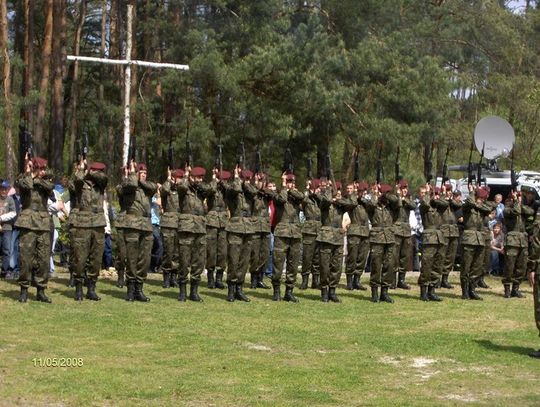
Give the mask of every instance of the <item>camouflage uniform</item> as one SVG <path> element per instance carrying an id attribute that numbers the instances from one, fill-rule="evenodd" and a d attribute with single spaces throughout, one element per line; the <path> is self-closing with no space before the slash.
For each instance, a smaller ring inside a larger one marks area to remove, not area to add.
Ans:
<path id="1" fill-rule="evenodd" d="M 319 206 L 319 197 L 314 193 L 307 191 L 302 203 L 302 208 L 305 219 L 302 229 L 302 283 L 299 289 L 306 289 L 308 285 L 309 274 L 312 273 L 312 288 L 319 288 L 320 265 L 319 264 L 319 249 L 316 240 L 317 235 L 321 227 L 321 212 Z"/>
<path id="2" fill-rule="evenodd" d="M 535 212 L 533 221 L 529 228 L 529 248 L 528 271 L 534 273 L 533 286 L 533 307 L 536 326 L 540 334 L 540 211 L 538 211 L 538 204 L 531 207 L 533 212 Z M 529 354 L 531 357 L 540 358 L 540 350 Z"/>
<path id="3" fill-rule="evenodd" d="M 106 222 L 103 205 L 105 189 L 108 181 L 105 172 L 91 170 L 85 174 L 85 170 L 77 169 L 72 177 L 73 189 L 75 193 L 75 199 L 77 203 L 77 211 L 74 211 L 68 219 L 70 230 L 70 235 L 73 254 L 72 261 L 76 287 L 75 300 L 82 301 L 82 286 L 86 278 L 88 287 L 87 298 L 93 300 L 101 299 L 95 294 L 95 286 L 100 272 L 104 245 L 104 229 Z"/>
<path id="4" fill-rule="evenodd" d="M 360 283 L 360 279 L 365 270 L 370 248 L 369 243 L 369 217 L 364 206 L 358 204 L 358 194 L 354 193 L 348 198 L 355 205 L 348 211 L 350 222 L 347 231 L 347 254 L 345 262 L 345 271 L 347 275 L 347 287 L 351 289 L 365 289 Z"/>
<path id="5" fill-rule="evenodd" d="M 448 282 L 449 273 L 452 272 L 457 252 L 460 234 L 455 213 L 458 210 L 462 207 L 462 203 L 454 199 L 448 199 L 449 204 L 445 211 L 442 214 L 442 223 L 440 228 L 445 238 L 445 243 L 443 249 L 443 260 L 444 264 L 443 269 L 441 287 L 446 288 L 453 288 Z"/>
<path id="6" fill-rule="evenodd" d="M 15 224 L 20 231 L 19 239 L 20 255 L 20 274 L 18 282 L 21 287 L 21 295 L 19 299 L 22 303 L 26 301 L 26 293 L 32 281 L 32 270 L 35 270 L 34 280 L 38 290 L 38 300 L 45 302 L 51 301 L 44 295 L 44 291 L 47 287 L 49 271 L 49 261 L 51 241 L 50 233 L 52 225 L 52 221 L 47 209 L 47 200 L 55 185 L 47 178 L 33 177 L 29 174 L 21 174 L 15 182 L 20 191 L 21 201 L 21 212 Z"/>
<path id="7" fill-rule="evenodd" d="M 416 208 L 415 203 L 409 198 L 403 198 L 395 194 L 388 194 L 388 198 L 390 202 L 389 208 L 391 212 L 393 220 L 395 244 L 393 249 L 394 255 L 394 262 L 395 272 L 393 276 L 395 282 L 397 272 L 397 288 L 410 289 L 405 280 L 406 272 L 410 266 L 412 253 L 412 243 L 410 222 L 409 221 L 410 211 Z"/>
<path id="8" fill-rule="evenodd" d="M 179 196 L 175 183 L 172 183 L 170 179 L 167 179 L 160 188 L 160 194 L 162 201 L 163 212 L 161 217 L 160 224 L 163 242 L 163 258 L 160 266 L 163 277 L 163 288 L 175 287 L 179 269 L 178 234 L 179 200 Z"/>
<path id="9" fill-rule="evenodd" d="M 224 196 L 224 190 L 222 186 L 217 184 L 217 181 L 213 180 L 212 183 L 216 193 L 212 195 L 207 199 L 208 212 L 206 216 L 207 221 L 206 226 L 206 240 L 207 244 L 206 267 L 208 275 L 208 288 L 224 288 L 222 281 L 224 272 L 227 264 L 227 239 L 226 226 L 228 222 L 229 216 Z M 215 283 L 213 282 L 214 270 L 216 273 L 216 278 Z"/>
<path id="10" fill-rule="evenodd" d="M 117 196 L 119 202 L 120 210 L 114 221 L 114 227 L 115 235 L 113 235 L 115 247 L 115 267 L 118 276 L 117 283 L 117 287 L 122 288 L 125 283 L 125 274 L 127 267 L 127 252 L 124 231 L 127 226 L 126 221 L 126 216 L 127 204 L 121 192 L 122 190 L 121 184 L 119 184 L 115 187 Z M 71 213 L 73 213 L 73 205 L 72 209 Z"/>
<path id="11" fill-rule="evenodd" d="M 252 208 L 252 219 L 254 232 L 252 236 L 250 262 L 251 284 L 251 288 L 268 288 L 263 282 L 264 275 L 270 251 L 270 234 L 271 230 L 269 213 L 268 209 L 270 196 L 274 196 L 269 191 L 261 190 L 254 190 L 251 195 L 253 199 Z"/>

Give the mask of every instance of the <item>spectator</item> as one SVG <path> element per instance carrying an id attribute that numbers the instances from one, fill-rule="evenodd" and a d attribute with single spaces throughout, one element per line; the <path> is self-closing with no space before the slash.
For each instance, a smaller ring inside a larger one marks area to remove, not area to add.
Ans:
<path id="1" fill-rule="evenodd" d="M 13 224 L 11 243 L 11 248 L 10 267 L 12 271 L 12 278 L 16 280 L 19 276 L 20 267 L 19 269 L 19 229 Z M 21 211 L 21 199 L 19 193 L 18 187 L 12 187 L 9 192 L 8 195 L 12 197 L 14 201 L 16 210 L 16 214 L 18 218 Z"/>
<path id="2" fill-rule="evenodd" d="M 502 225 L 500 222 L 496 222 L 493 227 L 491 231 L 492 236 L 491 243 L 491 274 L 495 276 L 501 276 L 503 271 L 504 251 L 504 234 L 502 230 Z"/>
<path id="3" fill-rule="evenodd" d="M 111 219 L 114 219 L 114 213 L 112 207 L 110 204 L 107 192 L 105 192 L 104 197 L 103 203 L 103 207 L 106 223 L 104 230 L 105 237 L 104 242 L 104 248 L 102 260 L 102 265 L 103 269 L 108 270 L 112 267 L 113 263 L 112 252 L 111 222 Z"/>
<path id="4" fill-rule="evenodd" d="M 496 216 L 496 221 L 501 223 L 502 226 L 504 218 L 503 212 L 505 207 L 505 206 L 503 202 L 503 196 L 500 194 L 496 194 L 494 198 L 494 200 L 496 204 L 496 213 L 495 218 Z"/>
<path id="5" fill-rule="evenodd" d="M 10 260 L 12 252 L 12 234 L 13 226 L 17 216 L 15 203 L 12 197 L 8 195 L 8 193 L 11 187 L 7 180 L 3 180 L 0 184 L 0 237 L 2 260 L 2 269 L 0 273 L 0 277 L 5 278 L 12 278 L 12 269 L 10 266 Z"/>
<path id="6" fill-rule="evenodd" d="M 162 210 L 161 199 L 158 186 L 158 192 L 152 197 L 151 206 L 151 218 L 153 233 L 153 244 L 151 253 L 151 257 L 150 268 L 149 272 L 153 273 L 157 273 L 160 266 L 163 254 L 163 243 L 161 235 L 160 226 L 161 214 Z"/>
<path id="7" fill-rule="evenodd" d="M 61 227 L 61 222 L 66 220 L 69 214 L 70 208 L 69 201 L 64 203 L 64 197 L 63 195 L 65 191 L 62 184 L 56 184 L 54 188 L 53 193 L 49 198 L 47 203 L 49 214 L 51 215 L 53 223 L 53 228 L 51 232 L 51 242 L 50 265 L 49 274 L 53 276 L 55 269 L 53 255 L 57 252 L 56 247 L 58 240 Z"/>
<path id="8" fill-rule="evenodd" d="M 269 212 L 271 228 L 270 241 L 269 254 L 269 258 L 267 264 L 266 276 L 271 277 L 272 275 L 272 266 L 273 268 L 272 262 L 274 242 L 274 231 L 277 221 L 275 215 L 275 209 L 273 200 L 270 200 L 269 207 Z M 268 181 L 267 188 L 274 192 L 277 190 L 275 182 Z"/>
<path id="9" fill-rule="evenodd" d="M 420 259 L 422 247 L 422 237 L 423 229 L 422 220 L 420 212 L 420 202 L 424 199 L 426 192 L 426 187 L 422 185 L 418 188 L 417 195 L 415 202 L 416 207 L 414 210 L 414 215 L 416 219 L 416 224 L 414 225 L 411 224 L 411 232 L 414 232 L 414 244 L 413 267 L 413 271 L 420 271 Z"/>
<path id="10" fill-rule="evenodd" d="M 489 219 L 488 224 L 489 229 L 492 230 L 495 225 L 495 224 L 499 223 L 503 224 L 497 218 L 497 209 L 493 209 L 488 216 Z"/>

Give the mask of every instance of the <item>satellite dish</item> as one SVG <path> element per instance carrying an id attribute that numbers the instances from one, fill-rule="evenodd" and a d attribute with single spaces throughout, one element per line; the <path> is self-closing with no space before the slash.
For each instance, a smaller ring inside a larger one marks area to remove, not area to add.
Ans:
<path id="1" fill-rule="evenodd" d="M 478 151 L 481 152 L 484 145 L 484 157 L 491 160 L 503 155 L 507 156 L 512 149 L 515 142 L 515 134 L 511 125 L 503 118 L 496 116 L 488 116 L 481 119 L 477 124 L 475 128 L 474 137 L 475 144 Z"/>

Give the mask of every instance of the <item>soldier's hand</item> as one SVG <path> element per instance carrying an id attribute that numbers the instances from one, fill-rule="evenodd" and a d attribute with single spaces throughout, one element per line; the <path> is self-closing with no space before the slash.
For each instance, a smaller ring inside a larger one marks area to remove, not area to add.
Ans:
<path id="1" fill-rule="evenodd" d="M 536 272 L 529 272 L 528 275 L 528 280 L 530 285 L 534 287 L 535 273 Z"/>
<path id="2" fill-rule="evenodd" d="M 171 181 L 172 176 L 172 172 L 169 166 L 167 168 L 167 180 L 170 181 Z"/>
<path id="3" fill-rule="evenodd" d="M 241 169 L 240 170 L 240 166 L 238 164 L 235 166 L 234 173 L 234 178 L 237 179 L 239 178 Z"/>
<path id="4" fill-rule="evenodd" d="M 25 169 L 25 173 L 28 174 L 32 174 L 33 170 L 33 165 L 32 161 L 27 159 L 26 162 Z"/>

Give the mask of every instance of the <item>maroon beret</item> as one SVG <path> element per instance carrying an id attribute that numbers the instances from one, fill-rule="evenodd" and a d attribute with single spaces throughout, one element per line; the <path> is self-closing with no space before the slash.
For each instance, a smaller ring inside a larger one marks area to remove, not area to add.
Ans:
<path id="1" fill-rule="evenodd" d="M 138 164 L 137 170 L 140 171 L 147 171 L 147 167 L 146 164 L 142 163 Z"/>
<path id="2" fill-rule="evenodd" d="M 476 192 L 476 197 L 478 198 L 485 199 L 489 196 L 489 192 L 486 189 L 482 188 L 478 188 Z"/>
<path id="3" fill-rule="evenodd" d="M 392 191 L 392 186 L 388 184 L 381 184 L 379 188 L 379 189 L 382 194 L 388 193 Z"/>
<path id="4" fill-rule="evenodd" d="M 335 181 L 335 186 L 337 190 L 341 190 L 342 186 L 341 182 L 339 181 Z"/>
<path id="5" fill-rule="evenodd" d="M 311 188 L 314 189 L 318 188 L 320 187 L 320 183 L 321 183 L 319 179 L 312 179 L 311 182 Z"/>
<path id="6" fill-rule="evenodd" d="M 439 187 L 435 187 L 433 190 L 434 193 L 436 194 L 440 194 L 441 192 L 441 188 Z"/>
<path id="7" fill-rule="evenodd" d="M 404 179 L 401 179 L 398 183 L 399 188 L 408 188 L 408 181 Z"/>
<path id="8" fill-rule="evenodd" d="M 222 180 L 226 181 L 230 179 L 232 175 L 230 171 L 224 170 L 222 170 L 219 174 L 218 172 L 218 177 L 221 181 Z"/>
<path id="9" fill-rule="evenodd" d="M 106 169 L 106 165 L 104 163 L 98 162 L 93 162 L 89 165 L 89 169 L 95 171 L 103 171 Z"/>
<path id="10" fill-rule="evenodd" d="M 41 157 L 37 156 L 36 156 L 32 158 L 32 163 L 34 168 L 39 169 L 44 169 L 46 168 L 48 164 L 47 160 Z"/>
<path id="11" fill-rule="evenodd" d="M 242 169 L 241 174 L 242 179 L 247 180 L 251 179 L 253 176 L 253 172 L 248 169 Z"/>
<path id="12" fill-rule="evenodd" d="M 184 175 L 184 170 L 180 169 L 175 169 L 171 171 L 171 176 L 174 178 L 182 178 Z"/>
<path id="13" fill-rule="evenodd" d="M 448 191 L 452 191 L 453 189 L 453 187 L 451 183 L 450 182 L 446 182 L 445 181 L 444 186 L 447 192 Z"/>
<path id="14" fill-rule="evenodd" d="M 367 182 L 363 181 L 360 181 L 358 184 L 358 190 L 364 191 L 368 190 L 369 186 Z"/>
<path id="15" fill-rule="evenodd" d="M 295 175 L 291 173 L 287 173 L 289 174 L 286 174 L 286 181 L 295 181 Z"/>
<path id="16" fill-rule="evenodd" d="M 193 167 L 191 171 L 191 175 L 197 177 L 201 177 L 205 176 L 206 172 L 206 170 L 202 167 Z"/>

